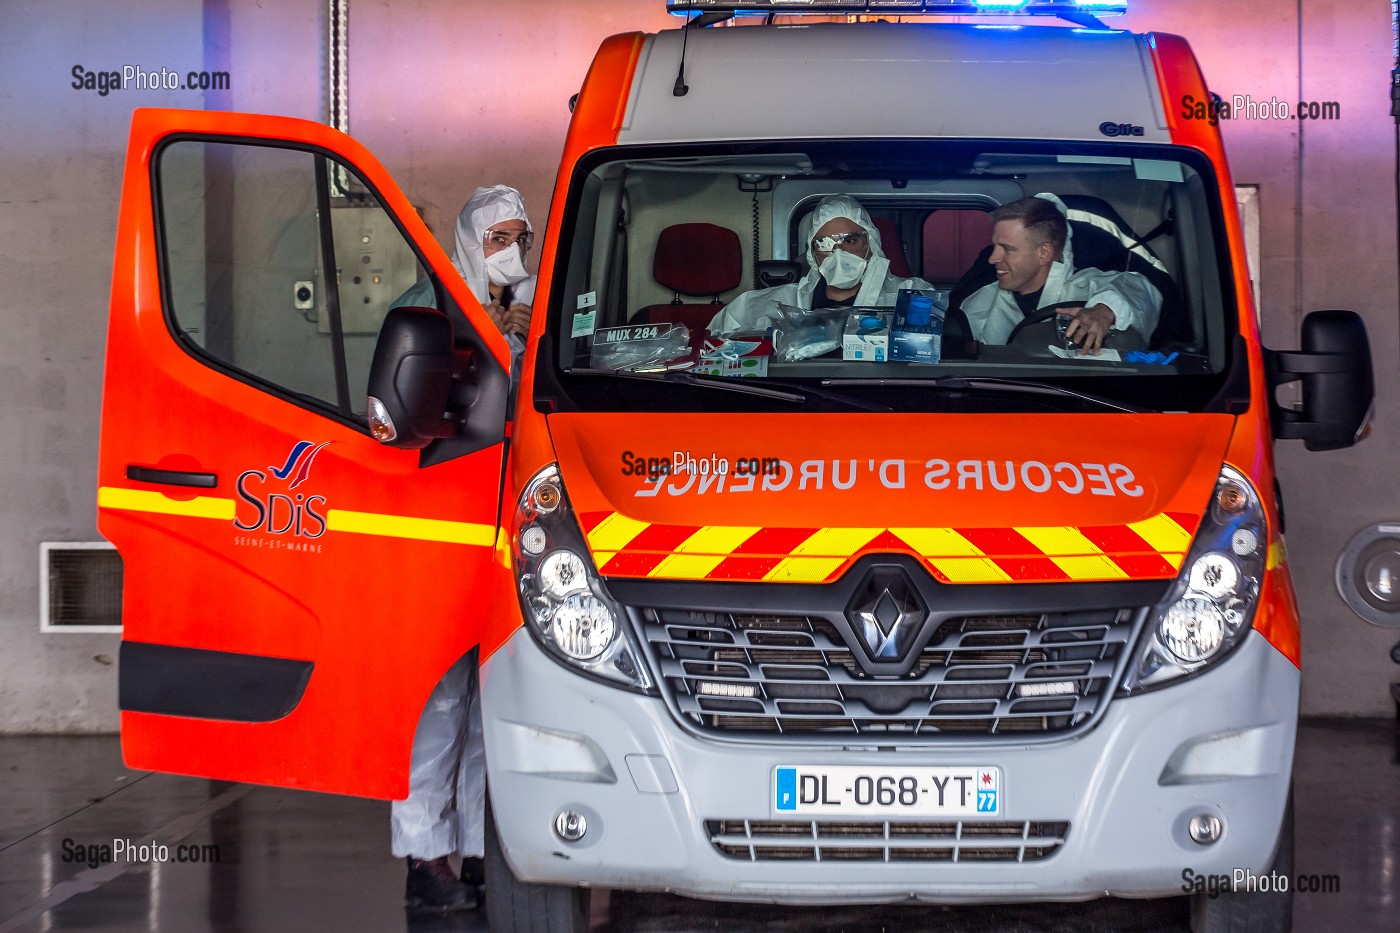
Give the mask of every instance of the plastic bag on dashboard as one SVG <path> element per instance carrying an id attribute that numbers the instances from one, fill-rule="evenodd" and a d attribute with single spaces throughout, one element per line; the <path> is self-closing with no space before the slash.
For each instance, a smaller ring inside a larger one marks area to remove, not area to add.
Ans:
<path id="1" fill-rule="evenodd" d="M 600 329 L 595 332 L 591 355 L 591 366 L 599 369 L 618 370 L 651 371 L 687 368 L 695 364 L 695 354 L 690 344 L 691 333 L 684 324 L 669 324 L 664 332 L 658 325 L 630 326 Z"/>
<path id="2" fill-rule="evenodd" d="M 773 323 L 774 358 L 780 362 L 795 362 L 821 356 L 840 348 L 842 327 L 848 308 L 806 309 L 779 303 L 779 320 Z"/>

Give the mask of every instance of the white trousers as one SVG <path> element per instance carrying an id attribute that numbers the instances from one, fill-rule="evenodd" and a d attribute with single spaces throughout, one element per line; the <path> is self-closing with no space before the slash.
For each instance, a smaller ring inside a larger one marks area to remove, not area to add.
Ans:
<path id="1" fill-rule="evenodd" d="M 412 749 L 409 796 L 404 800 L 391 802 L 391 843 L 393 856 L 432 859 L 455 853 L 464 857 L 481 857 L 484 853 L 485 755 L 477 676 L 477 656 L 475 650 L 458 661 L 435 687 L 420 718 Z"/>

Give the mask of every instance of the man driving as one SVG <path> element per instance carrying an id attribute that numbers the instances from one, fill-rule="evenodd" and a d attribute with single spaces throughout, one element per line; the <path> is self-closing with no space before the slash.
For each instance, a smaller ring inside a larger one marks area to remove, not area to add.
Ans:
<path id="1" fill-rule="evenodd" d="M 1055 194 L 1042 193 L 1005 204 L 993 212 L 992 252 L 988 260 L 996 268 L 997 281 L 974 292 L 961 304 L 975 339 L 984 344 L 1005 344 L 1017 324 L 1038 310 L 1068 302 L 1084 302 L 1084 307 L 1063 308 L 1059 313 L 1071 318 L 1064 333 L 1081 351 L 1097 355 L 1112 332 L 1134 330 L 1144 345 L 1150 340 L 1161 312 L 1162 294 L 1142 275 L 1129 271 L 1110 272 L 1090 268 L 1075 270 L 1065 205 Z"/>

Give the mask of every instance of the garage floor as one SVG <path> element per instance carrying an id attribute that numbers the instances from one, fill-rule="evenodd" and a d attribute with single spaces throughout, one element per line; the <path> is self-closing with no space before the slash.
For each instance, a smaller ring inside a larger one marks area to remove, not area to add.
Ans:
<path id="1" fill-rule="evenodd" d="M 122 767 L 115 737 L 0 737 L 0 933 L 60 930 L 149 931 L 486 931 L 484 914 L 472 913 L 448 917 L 407 915 L 401 904 L 404 868 L 388 855 L 388 805 L 379 802 L 129 771 Z M 1311 720 L 1301 726 L 1296 766 L 1298 873 L 1336 876 L 1341 893 L 1299 893 L 1295 906 L 1295 930 L 1358 933 L 1400 929 L 1400 730 L 1393 721 Z M 795 909 L 718 905 L 659 895 L 601 894 L 593 897 L 593 930 L 610 933 L 808 931 L 867 933 L 918 931 L 1049 933 L 1092 930 L 1143 933 L 1185 928 L 1185 902 L 1106 901 L 1093 904 L 985 909 L 895 908 Z M 202 864 L 102 862 L 78 847 L 113 845 L 119 838 L 136 847 L 149 838 L 166 845 L 217 846 L 217 860 Z"/>

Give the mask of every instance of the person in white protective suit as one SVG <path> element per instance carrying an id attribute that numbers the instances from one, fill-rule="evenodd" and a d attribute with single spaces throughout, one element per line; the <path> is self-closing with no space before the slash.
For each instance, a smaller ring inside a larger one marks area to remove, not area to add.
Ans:
<path id="1" fill-rule="evenodd" d="M 1112 332 L 1136 331 L 1136 340 L 1146 346 L 1158 323 L 1163 295 L 1143 275 L 1126 271 L 1112 272 L 1089 268 L 1075 270 L 1065 205 L 1054 194 L 1042 193 L 1005 204 L 991 213 L 993 251 L 988 260 L 996 269 L 997 281 L 973 292 L 961 305 L 975 339 L 986 344 L 1005 344 L 1017 324 L 1038 309 L 1069 301 L 1085 301 L 1085 307 L 1063 309 L 1060 313 L 1072 318 L 1064 333 L 1083 351 L 1096 355 Z"/>
<path id="2" fill-rule="evenodd" d="M 891 277 L 878 232 L 866 210 L 852 196 L 835 195 L 824 198 L 799 224 L 799 241 L 804 244 L 808 271 L 797 283 L 750 291 L 738 296 L 715 316 L 708 327 L 714 333 L 752 332 L 781 322 L 780 304 L 808 310 L 833 307 L 893 307 L 900 288 L 928 289 L 934 287 L 923 279 Z"/>
<path id="3" fill-rule="evenodd" d="M 453 263 L 493 321 L 506 337 L 514 358 L 523 350 L 537 279 L 526 271 L 524 261 L 533 240 L 533 229 L 526 214 L 522 197 L 516 189 L 503 185 L 477 188 L 462 209 L 456 223 Z M 394 301 L 393 306 L 436 306 L 431 280 L 423 279 Z"/>
<path id="4" fill-rule="evenodd" d="M 477 684 L 477 658 L 474 650 L 451 667 L 430 695 L 419 721 L 412 751 L 408 798 L 391 804 L 391 843 L 393 855 L 408 860 L 405 900 L 412 907 L 435 910 L 470 910 L 478 904 L 477 890 L 484 881 L 485 753 Z M 453 263 L 511 345 L 513 359 L 520 355 L 528 329 L 536 279 L 525 271 L 523 261 L 534 236 L 520 195 L 514 188 L 500 185 L 477 188 L 457 219 Z M 435 306 L 435 298 L 430 280 L 418 282 L 394 303 L 398 306 Z M 453 870 L 448 857 L 455 853 L 463 859 L 460 874 Z"/>

